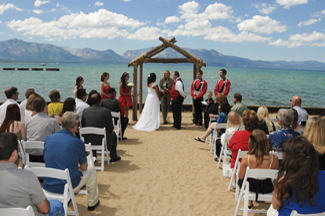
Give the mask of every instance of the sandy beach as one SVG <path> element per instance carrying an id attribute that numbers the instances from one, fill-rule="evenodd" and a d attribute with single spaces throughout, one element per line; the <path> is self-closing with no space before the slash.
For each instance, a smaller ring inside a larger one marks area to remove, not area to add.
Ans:
<path id="1" fill-rule="evenodd" d="M 120 141 L 118 145 L 118 155 L 122 157 L 121 161 L 109 165 L 105 164 L 105 172 L 97 171 L 101 205 L 93 212 L 87 212 L 87 195 L 76 195 L 76 199 L 80 215 L 104 215 L 111 216 L 144 215 L 164 216 L 169 215 L 234 215 L 236 203 L 235 198 L 235 192 L 227 190 L 229 182 L 228 178 L 223 177 L 221 169 L 217 169 L 217 162 L 214 161 L 208 144 L 195 141 L 193 138 L 202 134 L 204 129 L 196 127 L 191 127 L 192 121 L 192 116 L 190 112 L 183 112 L 182 117 L 182 130 L 176 131 L 172 131 L 172 124 L 162 125 L 159 130 L 152 132 L 144 132 L 131 129 L 135 123 L 130 118 L 130 124 L 126 130 L 125 135 L 128 139 L 124 141 Z M 172 114 L 168 113 L 168 118 L 172 123 Z M 259 204 L 267 207 L 269 205 L 263 204 Z M 255 202 L 254 205 L 260 205 Z"/>

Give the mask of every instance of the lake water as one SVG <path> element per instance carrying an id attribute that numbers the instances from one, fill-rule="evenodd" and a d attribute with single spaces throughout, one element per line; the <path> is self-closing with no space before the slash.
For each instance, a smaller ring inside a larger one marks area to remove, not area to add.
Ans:
<path id="1" fill-rule="evenodd" d="M 243 96 L 243 103 L 249 105 L 267 105 L 290 106 L 290 100 L 294 94 L 301 96 L 303 101 L 302 106 L 307 107 L 325 107 L 325 98 L 324 94 L 325 86 L 325 72 L 311 71 L 284 70 L 262 69 L 230 68 L 225 68 L 228 72 L 227 77 L 231 82 L 231 89 L 228 98 L 231 101 L 233 93 L 240 92 Z M 25 90 L 32 87 L 47 100 L 50 100 L 48 94 L 52 89 L 56 89 L 60 91 L 62 101 L 68 97 L 74 97 L 73 89 L 75 82 L 77 76 L 83 76 L 85 81 L 83 85 L 88 92 L 94 89 L 99 91 L 100 79 L 101 74 L 105 71 L 110 74 L 109 83 L 118 90 L 121 74 L 126 71 L 130 74 L 130 82 L 133 82 L 133 68 L 126 65 L 84 64 L 48 64 L 44 67 L 44 71 L 19 71 L 16 68 L 31 67 L 41 68 L 40 64 L 24 63 L 16 64 L 6 63 L 2 63 L 0 67 L 0 97 L 0 101 L 7 100 L 3 91 L 10 86 L 16 86 L 20 93 L 19 100 L 23 100 Z M 162 77 L 165 70 L 173 71 L 178 70 L 185 86 L 185 92 L 187 96 L 184 103 L 191 104 L 190 87 L 193 80 L 193 66 L 190 64 L 145 64 L 143 67 L 143 102 L 145 101 L 147 92 L 146 83 L 146 79 L 149 73 L 153 72 L 157 74 L 157 84 Z M 213 91 L 219 76 L 220 67 L 203 67 L 203 77 L 208 83 L 208 91 Z M 60 68 L 60 71 L 45 71 L 45 68 L 55 68 Z M 12 71 L 5 71 L 1 69 L 7 67 L 16 69 Z"/>

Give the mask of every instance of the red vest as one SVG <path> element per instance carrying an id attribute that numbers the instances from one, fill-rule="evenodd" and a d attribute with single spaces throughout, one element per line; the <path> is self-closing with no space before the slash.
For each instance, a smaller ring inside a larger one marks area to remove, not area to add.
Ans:
<path id="1" fill-rule="evenodd" d="M 171 100 L 173 100 L 179 97 L 179 94 L 177 90 L 175 90 L 175 88 L 176 82 L 179 80 L 175 80 L 173 83 L 173 86 L 171 87 L 170 94 Z"/>

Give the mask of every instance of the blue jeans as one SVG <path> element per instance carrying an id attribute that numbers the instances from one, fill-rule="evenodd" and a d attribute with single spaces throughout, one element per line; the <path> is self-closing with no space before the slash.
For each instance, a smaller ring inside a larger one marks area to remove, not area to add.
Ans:
<path id="1" fill-rule="evenodd" d="M 50 216 L 64 216 L 65 214 L 64 208 L 62 203 L 60 201 L 56 200 L 49 200 L 50 206 L 50 208 L 48 214 Z"/>

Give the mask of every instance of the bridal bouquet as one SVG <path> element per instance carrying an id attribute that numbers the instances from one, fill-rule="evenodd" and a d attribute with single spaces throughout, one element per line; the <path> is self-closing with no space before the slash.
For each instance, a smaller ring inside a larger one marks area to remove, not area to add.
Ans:
<path id="1" fill-rule="evenodd" d="M 134 84 L 132 83 L 128 83 L 127 86 L 131 91 L 132 89 L 133 86 L 134 88 Z"/>

